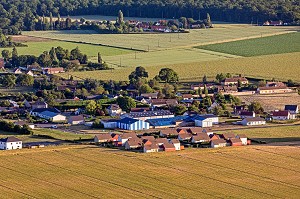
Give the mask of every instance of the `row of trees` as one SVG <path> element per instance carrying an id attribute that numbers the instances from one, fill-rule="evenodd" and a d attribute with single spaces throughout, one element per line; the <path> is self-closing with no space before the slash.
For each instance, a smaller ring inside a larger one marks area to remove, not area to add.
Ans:
<path id="1" fill-rule="evenodd" d="M 57 0 L 49 0 L 45 1 L 40 0 L 30 1 L 14 0 L 13 2 L 5 0 L 0 0 L 0 29 L 6 34 L 19 34 L 21 30 L 28 30 L 45 29 L 59 28 L 71 28 L 70 20 L 66 19 L 62 24 L 57 18 L 55 21 L 53 17 L 60 18 L 59 14 L 64 15 L 83 15 L 90 14 L 111 15 L 111 13 L 117 13 L 121 8 L 125 16 L 138 17 L 173 18 L 179 18 L 183 16 L 190 18 L 201 19 L 205 18 L 206 13 L 211 13 L 211 17 L 217 20 L 226 21 L 245 22 L 249 23 L 258 21 L 262 22 L 268 20 L 282 20 L 288 22 L 299 22 L 300 16 L 300 3 L 296 0 L 288 0 L 284 1 L 278 0 L 269 1 L 261 0 L 245 1 L 247 0 L 225 1 L 212 0 L 210 1 L 197 0 L 191 1 L 165 0 L 161 1 L 139 0 L 126 0 L 122 1 L 118 0 L 112 1 L 95 0 L 91 1 Z M 43 17 L 47 15 L 50 19 Z"/>
<path id="2" fill-rule="evenodd" d="M 17 134 L 30 135 L 31 133 L 31 131 L 28 125 L 22 125 L 24 126 L 16 125 L 14 123 L 1 120 L 0 121 L 0 130 L 6 131 L 8 132 L 12 132 Z"/>
<path id="3" fill-rule="evenodd" d="M 9 88 L 13 88 L 17 85 L 22 86 L 32 86 L 34 83 L 34 78 L 32 76 L 25 74 L 19 74 L 17 77 L 13 74 L 10 74 L 6 75 L 2 75 L 0 78 L 0 83 L 2 86 L 3 87 Z"/>

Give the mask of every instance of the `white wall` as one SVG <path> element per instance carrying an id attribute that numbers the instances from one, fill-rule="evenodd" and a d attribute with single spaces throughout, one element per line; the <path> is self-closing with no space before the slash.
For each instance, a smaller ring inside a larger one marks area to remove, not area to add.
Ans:
<path id="1" fill-rule="evenodd" d="M 18 149 L 22 149 L 22 141 L 18 141 L 20 142 L 0 142 L 0 149 L 3 150 L 9 150 Z"/>

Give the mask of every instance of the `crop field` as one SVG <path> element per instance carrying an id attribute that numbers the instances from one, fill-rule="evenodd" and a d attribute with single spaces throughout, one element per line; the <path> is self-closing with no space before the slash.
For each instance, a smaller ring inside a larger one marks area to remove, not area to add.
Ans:
<path id="1" fill-rule="evenodd" d="M 286 104 L 294 104 L 300 106 L 300 95 L 299 95 L 296 93 L 285 93 L 287 94 L 264 95 L 260 95 L 244 96 L 240 96 L 240 99 L 247 104 L 249 104 L 254 101 L 256 101 L 260 102 L 265 110 L 266 111 L 282 110 Z"/>
<path id="2" fill-rule="evenodd" d="M 77 47 L 85 54 L 87 54 L 89 58 L 96 57 L 97 57 L 98 52 L 100 52 L 102 56 L 110 56 L 124 54 L 131 53 L 134 51 L 124 49 L 101 46 L 86 44 L 77 43 L 60 41 L 53 41 L 55 40 L 49 41 L 50 40 L 46 41 L 38 41 L 36 42 L 32 41 L 26 42 L 22 42 L 27 45 L 29 46 L 27 47 L 17 47 L 18 54 L 21 55 L 29 55 L 27 54 L 38 56 L 44 52 L 45 51 L 49 51 L 52 47 L 56 47 L 61 46 L 61 47 L 66 49 L 71 50 Z M 5 48 L 11 51 L 12 51 L 12 48 Z M 5 49 L 0 47 L 0 51 L 4 50 Z"/>
<path id="3" fill-rule="evenodd" d="M 296 29 L 292 27 L 261 27 L 245 25 L 239 25 L 217 24 L 215 28 L 209 29 L 193 30 L 189 33 L 185 33 L 179 34 L 175 33 L 167 34 L 106 34 L 100 34 L 90 31 L 79 30 L 63 31 L 31 31 L 21 33 L 24 35 L 33 36 L 42 38 L 57 39 L 63 41 L 68 41 L 81 42 L 114 46 L 137 49 L 139 50 L 150 51 L 182 47 L 189 47 L 217 43 L 254 38 L 264 36 L 288 33 L 289 31 L 293 31 Z"/>
<path id="4" fill-rule="evenodd" d="M 220 149 L 190 149 L 179 152 L 145 154 L 126 152 L 117 150 L 83 146 L 71 147 L 61 147 L 38 149 L 27 149 L 19 151 L 4 151 L 0 153 L 1 160 L 0 164 L 2 175 L 0 190 L 3 197 L 8 198 L 259 198 L 297 198 L 300 194 L 299 168 L 300 164 L 299 153 L 299 147 L 285 146 L 280 147 L 266 146 L 231 147 Z"/>
<path id="5" fill-rule="evenodd" d="M 200 81 L 205 74 L 210 77 L 214 77 L 218 73 L 224 73 L 241 74 L 247 76 L 268 79 L 276 78 L 278 80 L 282 80 L 286 81 L 289 79 L 300 82 L 300 69 L 299 65 L 300 61 L 300 52 L 296 53 L 292 53 L 260 56 L 254 57 L 246 57 L 230 59 L 219 58 L 219 60 L 193 62 L 177 64 L 159 64 L 160 60 L 156 60 L 156 64 L 146 66 L 145 68 L 149 73 L 149 77 L 152 78 L 156 75 L 162 67 L 168 67 L 174 69 L 179 75 L 181 81 Z M 110 79 L 117 80 L 128 80 L 128 75 L 134 70 L 135 66 L 131 67 L 115 67 L 115 70 L 105 71 L 74 72 L 70 73 L 60 74 L 60 76 L 66 77 L 70 74 L 82 78 L 87 78 L 94 77 L 95 79 L 110 80 Z M 122 59 L 122 64 L 126 65 L 126 61 Z M 130 59 L 134 59 L 134 56 Z M 206 57 L 202 59 L 208 58 Z"/>
<path id="6" fill-rule="evenodd" d="M 300 126 L 294 125 L 296 126 L 281 126 L 275 127 L 257 128 L 238 130 L 232 130 L 233 133 L 238 134 L 244 134 L 248 136 L 250 138 L 256 140 L 263 140 L 269 142 L 267 143 L 276 142 L 296 141 L 300 141 Z"/>
<path id="7" fill-rule="evenodd" d="M 251 39 L 239 41 L 228 42 L 219 44 L 215 44 L 203 46 L 199 46 L 198 48 L 213 51 L 248 57 L 255 56 L 272 54 L 276 54 L 296 52 L 300 52 L 300 31 L 295 33 L 286 34 L 282 35 L 278 35 L 267 37 Z"/>

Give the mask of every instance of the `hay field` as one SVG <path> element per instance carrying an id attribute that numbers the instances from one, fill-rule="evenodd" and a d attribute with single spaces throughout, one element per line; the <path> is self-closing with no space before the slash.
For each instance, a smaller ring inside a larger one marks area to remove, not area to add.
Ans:
<path id="1" fill-rule="evenodd" d="M 300 193 L 299 172 L 300 159 L 299 158 L 299 147 L 282 147 L 262 146 L 234 147 L 219 149 L 191 149 L 179 152 L 143 154 L 93 147 L 77 146 L 79 147 L 62 147 L 15 151 L 4 151 L 0 152 L 2 177 L 0 188 L 3 197 L 8 198 L 259 198 L 298 198 Z"/>
<path id="2" fill-rule="evenodd" d="M 256 101 L 260 102 L 265 110 L 266 111 L 283 110 L 285 105 L 290 104 L 295 104 L 299 106 L 300 106 L 300 95 L 299 95 L 296 93 L 287 93 L 285 94 L 279 94 L 271 95 L 273 94 L 267 95 L 262 95 L 244 96 L 240 96 L 240 99 L 247 104 L 249 104 L 254 101 Z"/>
<path id="3" fill-rule="evenodd" d="M 156 75 L 162 67 L 168 67 L 174 69 L 178 73 L 181 80 L 188 81 L 200 81 L 205 74 L 210 77 L 214 77 L 218 73 L 224 73 L 241 74 L 247 76 L 269 79 L 275 78 L 278 80 L 283 80 L 287 81 L 289 79 L 300 82 L 300 52 L 295 53 L 279 54 L 253 57 L 246 57 L 230 59 L 223 59 L 208 61 L 204 61 L 176 64 L 160 64 L 158 59 L 156 65 L 155 64 L 144 67 L 149 73 L 149 77 L 152 78 Z M 135 66 L 131 67 L 116 67 L 115 70 L 107 71 L 74 72 L 70 73 L 60 74 L 61 77 L 66 77 L 70 74 L 78 77 L 85 78 L 94 77 L 95 79 L 110 80 L 110 79 L 117 80 L 128 80 L 128 75 L 134 70 Z"/>
<path id="4" fill-rule="evenodd" d="M 286 34 L 260 38 L 251 39 L 239 41 L 228 42 L 219 44 L 215 44 L 196 47 L 198 48 L 213 51 L 231 54 L 248 57 L 255 56 L 272 54 L 276 54 L 296 52 L 300 52 L 300 32 L 296 32 L 294 33 Z"/>
<path id="5" fill-rule="evenodd" d="M 50 40 L 46 41 L 36 41 L 22 42 L 27 45 L 29 46 L 27 47 L 17 47 L 18 54 L 21 55 L 33 55 L 38 56 L 44 52 L 45 51 L 49 51 L 52 47 L 56 47 L 60 46 L 70 51 L 78 46 L 81 51 L 85 54 L 87 54 L 89 58 L 97 57 L 97 53 L 99 52 L 104 56 L 111 56 L 123 54 L 131 53 L 134 51 L 124 49 L 101 46 L 86 44 L 77 43 L 60 41 L 54 41 L 56 40 L 48 41 Z M 11 52 L 13 48 L 5 48 Z M 0 47 L 0 52 L 5 49 Z"/>
<path id="6" fill-rule="evenodd" d="M 208 29 L 193 30 L 189 33 L 176 34 L 178 33 L 162 34 L 98 34 L 94 32 L 81 30 L 61 31 L 25 31 L 21 34 L 25 35 L 45 38 L 56 39 L 64 41 L 70 41 L 81 42 L 114 46 L 137 49 L 147 51 L 153 51 L 172 48 L 196 46 L 214 43 L 220 43 L 228 41 L 232 41 L 271 35 L 287 33 L 296 29 L 293 27 L 267 27 L 261 26 L 239 25 L 218 24 L 214 27 L 216 28 Z"/>

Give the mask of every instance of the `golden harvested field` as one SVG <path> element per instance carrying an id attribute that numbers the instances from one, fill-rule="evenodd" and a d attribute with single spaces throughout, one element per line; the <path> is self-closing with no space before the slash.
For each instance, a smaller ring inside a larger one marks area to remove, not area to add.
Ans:
<path id="1" fill-rule="evenodd" d="M 290 104 L 295 104 L 299 106 L 300 106 L 300 95 L 299 95 L 296 93 L 285 93 L 287 94 L 267 95 L 260 95 L 244 96 L 240 96 L 240 99 L 248 104 L 249 104 L 254 101 L 256 101 L 260 102 L 265 110 L 266 111 L 273 111 L 277 109 L 278 110 L 283 110 L 285 105 Z"/>
<path id="2" fill-rule="evenodd" d="M 215 77 L 216 73 L 224 73 L 241 74 L 246 76 L 270 79 L 274 78 L 287 81 L 289 79 L 300 82 L 300 51 L 295 53 L 292 53 L 260 56 L 254 57 L 214 60 L 210 61 L 202 61 L 178 64 L 169 64 L 147 66 L 143 65 L 149 73 L 149 77 L 152 78 L 157 75 L 160 69 L 164 67 L 168 67 L 174 69 L 178 73 L 181 80 L 192 81 L 200 81 L 204 75 Z M 131 67 L 116 67 L 115 70 L 107 71 L 74 72 L 70 73 L 75 76 L 83 78 L 88 78 L 92 77 L 96 79 L 109 80 L 111 79 L 116 80 L 128 80 L 128 75 L 135 69 L 135 65 Z M 63 74 L 59 76 L 68 77 L 67 73 Z M 157 60 L 157 65 L 159 61 Z"/>
<path id="3" fill-rule="evenodd" d="M 73 30 L 69 31 L 27 31 L 22 32 L 23 35 L 34 36 L 44 38 L 56 39 L 64 41 L 68 41 L 81 42 L 114 46 L 137 49 L 147 51 L 167 49 L 180 47 L 189 47 L 209 44 L 226 42 L 246 39 L 285 33 L 296 30 L 296 27 L 276 27 L 254 26 L 239 24 L 216 24 L 214 29 L 191 30 L 191 33 L 173 34 L 118 34 L 114 35 L 110 34 L 97 34 L 92 31 Z"/>
<path id="4" fill-rule="evenodd" d="M 78 146 L 80 147 L 62 147 L 38 149 L 15 151 L 0 151 L 2 177 L 0 189 L 3 198 L 273 198 L 298 198 L 300 194 L 300 167 L 299 147 L 285 146 L 280 147 L 266 146 L 231 147 L 220 149 L 191 149 L 179 152 L 147 154 L 134 153 L 102 148 Z"/>

